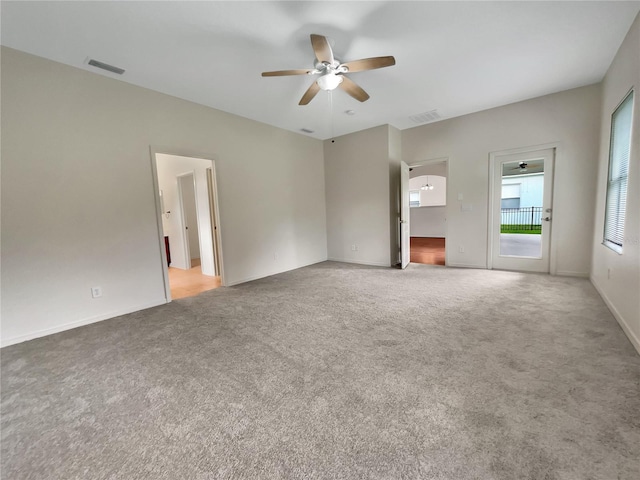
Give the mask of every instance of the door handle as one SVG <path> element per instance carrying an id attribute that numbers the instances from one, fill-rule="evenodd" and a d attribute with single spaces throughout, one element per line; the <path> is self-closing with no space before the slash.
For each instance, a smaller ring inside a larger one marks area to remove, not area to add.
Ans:
<path id="1" fill-rule="evenodd" d="M 541 220 L 547 221 L 547 222 L 551 221 L 551 218 L 548 216 L 546 217 L 541 218 Z"/>

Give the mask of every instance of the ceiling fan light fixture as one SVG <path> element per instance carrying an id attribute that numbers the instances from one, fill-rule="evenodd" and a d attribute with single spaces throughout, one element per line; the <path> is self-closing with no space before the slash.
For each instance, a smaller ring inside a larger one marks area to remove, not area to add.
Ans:
<path id="1" fill-rule="evenodd" d="M 337 75 L 332 72 L 327 72 L 318 78 L 317 83 L 322 90 L 329 91 L 336 89 L 343 81 L 343 76 Z"/>

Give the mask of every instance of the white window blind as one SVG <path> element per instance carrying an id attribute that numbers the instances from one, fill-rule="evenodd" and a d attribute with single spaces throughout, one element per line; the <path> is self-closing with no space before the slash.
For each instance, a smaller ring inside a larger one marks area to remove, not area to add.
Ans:
<path id="1" fill-rule="evenodd" d="M 623 247 L 625 217 L 627 198 L 627 189 L 630 153 L 633 104 L 633 90 L 627 96 L 615 111 L 612 116 L 610 147 L 609 168 L 606 201 L 604 235 L 603 244 L 621 254 Z"/>

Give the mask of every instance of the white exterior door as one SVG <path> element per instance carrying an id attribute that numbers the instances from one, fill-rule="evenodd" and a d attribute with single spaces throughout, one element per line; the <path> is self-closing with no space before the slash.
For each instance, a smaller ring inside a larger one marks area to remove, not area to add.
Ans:
<path id="1" fill-rule="evenodd" d="M 507 155 L 497 155 L 491 158 L 491 193 L 489 259 L 489 268 L 548 273 L 550 268 L 550 247 L 552 212 L 553 171 L 555 149 L 547 149 Z"/>
<path id="2" fill-rule="evenodd" d="M 401 162 L 401 179 L 400 183 L 401 201 L 400 229 L 401 251 L 401 267 L 402 269 L 406 268 L 410 261 L 410 204 L 409 181 L 409 167 L 405 162 Z"/>

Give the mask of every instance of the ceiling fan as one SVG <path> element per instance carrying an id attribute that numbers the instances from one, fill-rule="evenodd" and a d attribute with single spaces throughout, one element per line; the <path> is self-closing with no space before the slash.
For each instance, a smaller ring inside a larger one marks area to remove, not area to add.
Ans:
<path id="1" fill-rule="evenodd" d="M 395 58 L 392 56 L 374 57 L 342 63 L 334 57 L 333 52 L 326 37 L 321 35 L 311 34 L 310 39 L 315 55 L 314 69 L 303 69 L 262 72 L 263 77 L 298 75 L 320 75 L 308 89 L 300 100 L 299 105 L 307 105 L 320 90 L 328 91 L 340 88 L 358 101 L 363 102 L 370 98 L 364 90 L 344 74 L 381 68 L 395 65 Z"/>
<path id="2" fill-rule="evenodd" d="M 522 161 L 520 162 L 519 162 L 518 166 L 512 168 L 509 170 L 518 170 L 522 172 L 526 172 L 528 164 L 526 162 Z"/>

